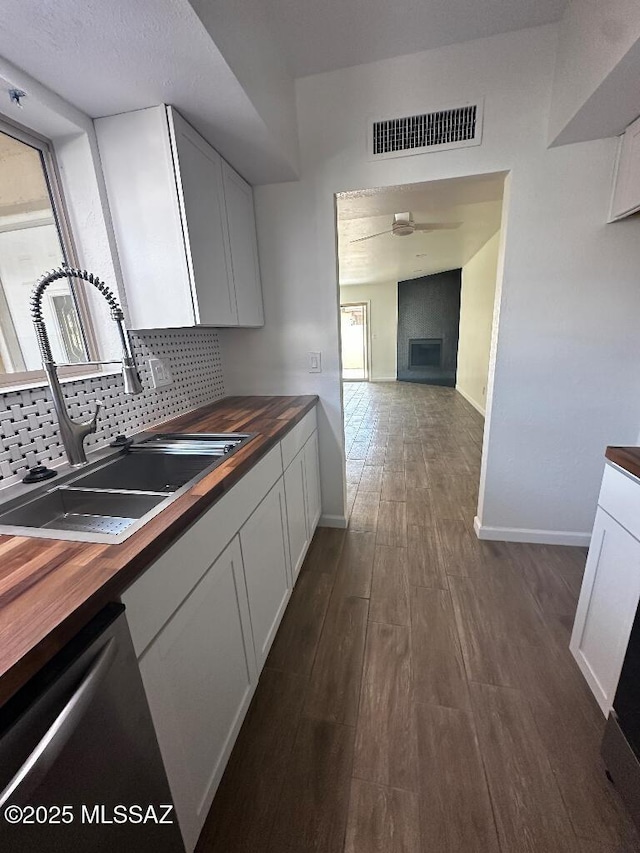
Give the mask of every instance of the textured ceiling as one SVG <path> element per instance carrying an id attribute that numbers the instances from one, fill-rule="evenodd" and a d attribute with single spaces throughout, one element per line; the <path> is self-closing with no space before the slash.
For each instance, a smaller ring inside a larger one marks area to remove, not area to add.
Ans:
<path id="1" fill-rule="evenodd" d="M 348 285 L 405 280 L 463 266 L 499 228 L 501 222 L 504 173 L 430 182 L 341 194 L 337 198 L 339 269 L 340 285 Z M 412 211 L 415 222 L 461 223 L 458 228 L 448 231 L 419 232 L 403 237 L 386 234 L 358 243 L 351 242 L 367 235 L 390 229 L 394 213 Z"/>
<path id="2" fill-rule="evenodd" d="M 264 0 L 280 38 L 280 43 L 294 78 L 379 60 L 557 21 L 562 17 L 567 0 L 393 0 L 323 0 L 319 2 L 301 2 L 297 0 Z"/>
<path id="3" fill-rule="evenodd" d="M 38 0 L 3 0 L 0 22 L 0 55 L 93 118 L 152 106 L 163 102 L 172 104 L 253 184 L 295 179 L 296 174 L 283 151 L 271 134 L 188 0 L 59 0 L 55 3 L 43 3 Z M 1 112 L 10 112 L 8 97 L 0 106 Z"/>

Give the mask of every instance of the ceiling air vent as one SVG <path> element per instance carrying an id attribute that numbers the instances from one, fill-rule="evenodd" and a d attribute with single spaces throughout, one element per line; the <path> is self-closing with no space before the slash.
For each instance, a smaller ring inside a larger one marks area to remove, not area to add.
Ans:
<path id="1" fill-rule="evenodd" d="M 428 113 L 373 121 L 370 136 L 370 153 L 374 159 L 404 156 L 422 153 L 428 150 L 440 150 L 477 145 L 481 144 L 482 130 L 482 102 L 455 108 L 440 110 Z"/>

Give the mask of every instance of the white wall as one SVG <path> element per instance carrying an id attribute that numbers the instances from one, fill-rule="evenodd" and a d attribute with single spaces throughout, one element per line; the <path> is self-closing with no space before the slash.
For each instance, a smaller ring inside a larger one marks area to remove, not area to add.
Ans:
<path id="1" fill-rule="evenodd" d="M 462 269 L 461 301 L 456 386 L 457 390 L 484 415 L 486 410 L 486 392 L 488 380 L 490 351 L 493 322 L 500 235 L 499 230 L 467 263 Z"/>
<path id="2" fill-rule="evenodd" d="M 621 132 L 640 112 L 640 91 L 638 85 L 640 70 L 640 3 L 635 0 L 572 0 L 566 8 L 559 30 L 559 39 L 549 125 L 549 140 L 561 143 L 573 142 L 613 135 Z"/>
<path id="3" fill-rule="evenodd" d="M 237 391 L 317 392 L 322 396 L 321 451 L 324 514 L 343 513 L 343 451 L 338 350 L 338 309 L 334 192 L 510 170 L 508 204 L 503 224 L 506 249 L 499 277 L 501 328 L 496 344 L 494 383 L 489 382 L 480 514 L 484 527 L 546 532 L 545 537 L 569 542 L 586 535 L 592 526 L 606 443 L 634 443 L 640 422 L 640 343 L 636 328 L 640 305 L 640 223 L 632 220 L 605 226 L 615 150 L 614 139 L 549 149 L 545 148 L 556 39 L 555 27 L 543 27 L 306 78 L 297 82 L 302 179 L 296 183 L 258 188 L 256 196 L 266 315 L 265 329 L 224 333 L 228 384 Z M 443 107 L 484 95 L 485 121 L 482 146 L 369 163 L 365 148 L 367 117 Z M 306 373 L 306 353 L 315 348 L 323 351 L 323 374 L 315 376 Z"/>
<path id="4" fill-rule="evenodd" d="M 370 334 L 370 380 L 375 381 L 391 381 L 396 379 L 397 342 L 397 282 L 389 282 L 364 285 L 344 286 L 340 287 L 340 300 L 342 304 L 349 302 L 368 302 L 370 306 L 369 314 Z"/>

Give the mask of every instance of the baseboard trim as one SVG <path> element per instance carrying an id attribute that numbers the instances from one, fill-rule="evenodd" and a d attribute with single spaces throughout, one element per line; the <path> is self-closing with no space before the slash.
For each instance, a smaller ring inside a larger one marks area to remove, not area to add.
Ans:
<path id="1" fill-rule="evenodd" d="M 461 387 L 456 386 L 456 391 L 485 418 L 487 412 L 468 394 L 460 388 Z"/>
<path id="2" fill-rule="evenodd" d="M 330 528 L 347 529 L 348 523 L 346 516 L 332 515 L 321 515 L 317 526 Z"/>
<path id="3" fill-rule="evenodd" d="M 381 382 L 396 382 L 397 378 L 395 376 L 392 376 L 388 377 L 371 377 L 370 382 L 376 383 Z"/>
<path id="4" fill-rule="evenodd" d="M 477 515 L 474 519 L 474 529 L 477 537 L 481 540 L 516 542 L 539 544 L 564 545 L 584 547 L 590 545 L 591 533 L 585 533 L 569 531 L 560 531 L 533 529 L 493 527 L 482 525 Z"/>

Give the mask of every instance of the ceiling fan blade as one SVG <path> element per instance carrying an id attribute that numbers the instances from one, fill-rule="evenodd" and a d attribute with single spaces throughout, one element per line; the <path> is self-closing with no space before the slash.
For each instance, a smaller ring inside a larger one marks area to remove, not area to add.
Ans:
<path id="1" fill-rule="evenodd" d="M 462 223 L 458 222 L 456 223 L 415 223 L 414 229 L 420 231 L 450 230 L 459 228 Z"/>
<path id="2" fill-rule="evenodd" d="M 355 243 L 360 242 L 371 239 L 375 237 L 385 235 L 383 234 L 388 234 L 392 233 L 392 230 L 385 230 L 385 231 L 363 237 L 364 238 L 359 238 L 355 240 L 351 240 L 350 243 Z"/>

